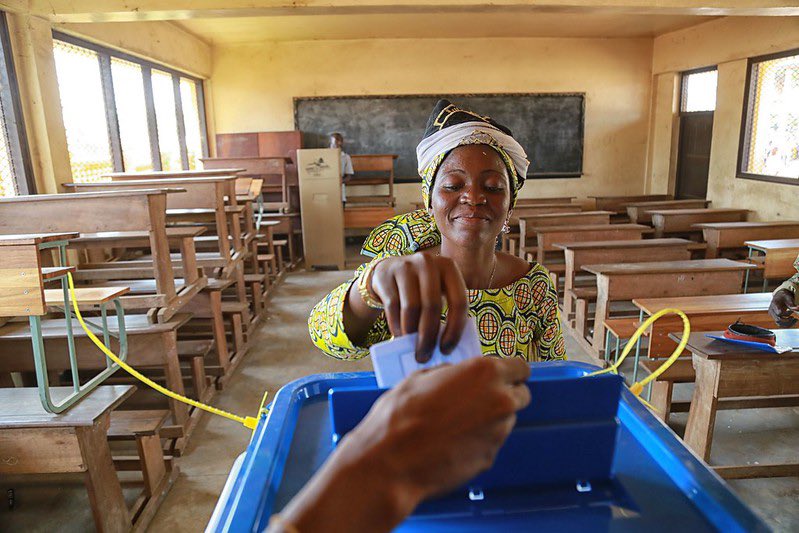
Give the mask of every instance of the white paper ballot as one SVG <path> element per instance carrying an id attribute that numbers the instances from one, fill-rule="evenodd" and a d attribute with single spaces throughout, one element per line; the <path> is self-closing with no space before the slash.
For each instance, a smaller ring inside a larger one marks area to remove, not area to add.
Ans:
<path id="1" fill-rule="evenodd" d="M 403 379 L 419 369 L 434 367 L 444 363 L 456 364 L 462 361 L 482 355 L 475 319 L 469 318 L 467 322 L 458 344 L 450 355 L 443 355 L 440 350 L 440 338 L 443 328 L 439 331 L 439 338 L 431 358 L 427 363 L 421 364 L 416 361 L 415 354 L 418 333 L 411 334 L 396 338 L 373 345 L 370 350 L 378 386 L 382 388 L 391 388 Z"/>

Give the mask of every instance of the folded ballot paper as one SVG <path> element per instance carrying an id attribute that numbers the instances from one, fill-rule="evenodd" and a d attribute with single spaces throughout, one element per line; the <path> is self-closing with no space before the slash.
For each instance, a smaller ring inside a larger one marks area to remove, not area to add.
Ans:
<path id="1" fill-rule="evenodd" d="M 440 350 L 440 338 L 443 328 L 439 331 L 439 341 L 430 360 L 423 364 L 417 362 L 415 358 L 415 351 L 418 333 L 411 334 L 399 337 L 373 345 L 370 350 L 378 386 L 382 388 L 391 388 L 403 379 L 419 369 L 434 367 L 444 363 L 454 364 L 475 357 L 480 357 L 482 353 L 476 325 L 474 319 L 468 319 L 459 342 L 451 354 L 447 355 L 442 354 Z"/>

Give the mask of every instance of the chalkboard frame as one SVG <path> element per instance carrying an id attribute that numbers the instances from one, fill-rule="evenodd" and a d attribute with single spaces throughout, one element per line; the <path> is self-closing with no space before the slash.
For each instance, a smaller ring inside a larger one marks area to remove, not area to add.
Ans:
<path id="1" fill-rule="evenodd" d="M 585 102 L 586 92 L 536 92 L 532 93 L 518 92 L 511 93 L 452 93 L 444 95 L 438 94 L 406 94 L 384 95 L 347 95 L 325 96 L 296 96 L 292 98 L 294 123 L 295 130 L 299 130 L 298 102 L 303 101 L 337 100 L 348 99 L 394 99 L 417 98 L 444 98 L 453 99 L 477 97 L 528 97 L 535 96 L 576 97 L 580 98 L 579 121 L 578 132 L 580 140 L 579 151 L 579 162 L 578 169 L 573 172 L 528 172 L 526 180 L 534 180 L 582 178 L 584 166 L 583 167 L 585 136 Z M 413 178 L 397 177 L 395 181 L 399 183 L 419 183 L 422 179 L 417 176 Z"/>

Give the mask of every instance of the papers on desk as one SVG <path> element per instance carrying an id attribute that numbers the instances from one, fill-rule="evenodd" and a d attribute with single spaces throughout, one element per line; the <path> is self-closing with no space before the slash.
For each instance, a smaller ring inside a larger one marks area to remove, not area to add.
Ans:
<path id="1" fill-rule="evenodd" d="M 449 356 L 441 353 L 439 345 L 443 326 L 439 334 L 439 341 L 430 360 L 422 365 L 415 360 L 415 350 L 418 337 L 417 333 L 407 335 L 399 337 L 373 345 L 370 350 L 378 386 L 382 388 L 390 388 L 417 370 L 425 368 L 431 368 L 446 363 L 455 364 L 474 357 L 481 357 L 482 353 L 475 320 L 469 317 L 457 346 Z"/>
<path id="2" fill-rule="evenodd" d="M 713 339 L 747 347 L 770 353 L 774 353 L 781 354 L 795 350 L 796 348 L 789 346 L 772 345 L 764 343 L 727 338 L 721 335 L 706 334 L 706 336 Z"/>

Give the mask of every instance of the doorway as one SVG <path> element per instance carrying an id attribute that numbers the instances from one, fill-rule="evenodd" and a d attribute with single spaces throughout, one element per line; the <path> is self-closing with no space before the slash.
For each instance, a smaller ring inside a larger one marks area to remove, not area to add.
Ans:
<path id="1" fill-rule="evenodd" d="M 705 199 L 707 194 L 714 111 L 716 102 L 717 72 L 716 67 L 701 69 L 682 73 L 680 105 L 679 133 L 675 195 L 676 199 Z"/>

